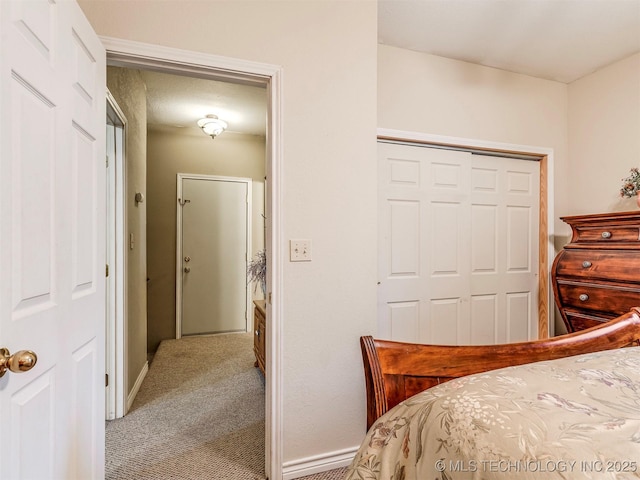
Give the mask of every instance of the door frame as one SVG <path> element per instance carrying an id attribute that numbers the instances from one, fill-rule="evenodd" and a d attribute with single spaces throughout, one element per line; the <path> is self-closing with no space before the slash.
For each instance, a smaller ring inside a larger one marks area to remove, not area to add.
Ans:
<path id="1" fill-rule="evenodd" d="M 250 260 L 250 253 L 252 250 L 252 231 L 251 227 L 252 221 L 252 179 L 248 178 L 198 174 L 178 173 L 176 177 L 177 185 L 176 184 L 177 201 L 179 205 L 182 205 L 182 180 L 222 181 L 246 184 L 247 189 L 246 204 L 246 237 L 245 266 Z M 176 339 L 182 338 L 182 318 L 183 280 L 182 269 L 183 265 L 182 252 L 182 223 L 183 219 L 182 208 L 178 207 L 176 210 Z M 250 315 L 251 309 L 251 286 L 250 282 L 245 282 L 245 331 L 248 332 L 252 331 L 251 325 L 252 315 Z"/>
<path id="2" fill-rule="evenodd" d="M 125 268 L 127 251 L 125 247 L 127 218 L 125 205 L 126 177 L 125 173 L 126 155 L 127 119 L 108 88 L 106 92 L 107 116 L 112 115 L 116 132 L 120 132 L 120 137 L 117 141 L 114 163 L 109 173 L 109 188 L 113 194 L 107 206 L 108 220 L 114 219 L 114 231 L 106 240 L 108 249 L 107 256 L 108 273 L 107 280 L 109 294 L 107 298 L 106 339 L 106 372 L 107 376 L 106 419 L 110 420 L 124 416 L 127 410 L 127 371 L 125 367 L 127 361 L 126 340 L 127 311 L 126 304 L 126 294 L 127 290 Z"/>
<path id="3" fill-rule="evenodd" d="M 107 65 L 145 69 L 215 80 L 230 81 L 266 86 L 268 98 L 267 112 L 266 171 L 268 190 L 266 196 L 265 215 L 267 219 L 266 246 L 267 258 L 266 340 L 267 344 L 265 355 L 265 472 L 267 477 L 275 479 L 282 478 L 283 450 L 283 387 L 282 358 L 283 288 L 284 249 L 282 245 L 284 236 L 282 207 L 283 185 L 283 131 L 282 84 L 283 70 L 281 66 L 249 61 L 109 37 L 100 36 L 107 53 Z"/>
<path id="4" fill-rule="evenodd" d="M 538 247 L 539 251 L 538 288 L 538 335 L 540 339 L 547 338 L 554 335 L 554 314 L 552 292 L 550 288 L 550 272 L 549 259 L 554 258 L 555 250 L 553 241 L 554 235 L 554 214 L 553 210 L 554 200 L 554 180 L 553 176 L 554 168 L 554 152 L 552 148 L 513 144 L 416 132 L 382 128 L 377 128 L 377 141 L 389 141 L 446 148 L 484 151 L 488 153 L 504 154 L 512 156 L 522 155 L 539 157 L 540 166 L 539 219 L 539 236 Z"/>

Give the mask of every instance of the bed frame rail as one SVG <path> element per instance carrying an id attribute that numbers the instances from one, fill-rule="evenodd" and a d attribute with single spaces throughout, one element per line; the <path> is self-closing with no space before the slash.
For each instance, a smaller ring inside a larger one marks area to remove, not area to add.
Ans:
<path id="1" fill-rule="evenodd" d="M 630 312 L 610 321 L 588 329 L 547 339 L 508 344 L 471 346 L 428 345 L 379 340 L 367 335 L 360 338 L 364 367 L 367 401 L 367 430 L 384 413 L 407 398 L 428 388 L 458 377 L 505 367 L 640 344 L 640 308 L 634 307 Z"/>

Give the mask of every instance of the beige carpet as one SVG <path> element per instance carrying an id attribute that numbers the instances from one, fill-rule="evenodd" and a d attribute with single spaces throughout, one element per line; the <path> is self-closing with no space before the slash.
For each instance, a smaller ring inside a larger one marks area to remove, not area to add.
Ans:
<path id="1" fill-rule="evenodd" d="M 163 341 L 155 355 L 147 375 L 129 413 L 124 418 L 108 422 L 106 428 L 106 478 L 113 480 L 158 480 L 162 479 L 199 480 L 213 478 L 260 480 L 264 478 L 264 388 L 261 375 L 253 365 L 255 359 L 252 350 L 253 337 L 251 333 L 187 338 Z"/>
<path id="2" fill-rule="evenodd" d="M 249 480 L 264 480 L 264 384 L 262 376 L 255 367 L 252 348 L 253 336 L 249 333 L 201 337 L 192 337 L 162 342 L 130 411 L 124 418 L 106 422 L 106 480 L 203 480 L 210 479 Z M 346 469 L 338 469 L 306 477 L 303 480 L 342 480 Z"/>
<path id="3" fill-rule="evenodd" d="M 320 473 L 314 475 L 302 477 L 297 480 L 343 480 L 347 471 L 347 467 Z"/>

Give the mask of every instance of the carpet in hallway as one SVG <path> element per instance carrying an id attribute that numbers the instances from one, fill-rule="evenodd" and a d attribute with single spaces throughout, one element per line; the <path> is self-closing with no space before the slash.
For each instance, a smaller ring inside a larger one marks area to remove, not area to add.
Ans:
<path id="1" fill-rule="evenodd" d="M 140 480 L 153 479 L 200 480 L 207 479 L 264 480 L 264 383 L 259 371 L 254 366 L 253 333 L 194 337 L 163 341 L 155 355 L 152 364 L 129 413 L 124 418 L 106 422 L 106 480 Z"/>

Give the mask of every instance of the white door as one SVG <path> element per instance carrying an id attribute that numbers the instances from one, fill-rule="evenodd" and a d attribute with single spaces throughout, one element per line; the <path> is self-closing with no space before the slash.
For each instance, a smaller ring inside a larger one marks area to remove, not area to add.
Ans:
<path id="1" fill-rule="evenodd" d="M 537 338 L 539 162 L 474 155 L 465 152 L 379 142 L 379 266 L 378 337 L 392 340 L 444 344 L 485 344 L 509 342 Z"/>
<path id="2" fill-rule="evenodd" d="M 180 235 L 178 263 L 178 276 L 181 282 L 181 334 L 189 335 L 247 331 L 248 319 L 249 288 L 246 276 L 250 234 L 249 215 L 251 180 L 227 177 L 186 176 L 180 173 L 178 177 L 179 186 L 178 193 L 180 205 L 181 221 L 179 225 Z"/>
<path id="3" fill-rule="evenodd" d="M 0 345 L 13 353 L 26 348 L 34 351 L 39 359 L 32 370 L 18 374 L 8 371 L 0 380 L 0 479 L 99 479 L 104 477 L 104 425 L 105 205 L 105 51 L 77 4 L 69 0 L 0 1 L 0 236 Z"/>

